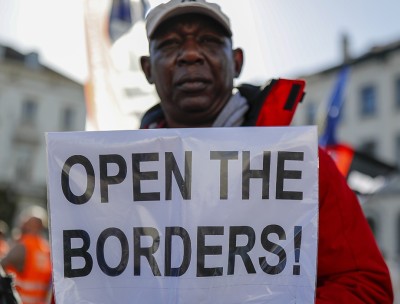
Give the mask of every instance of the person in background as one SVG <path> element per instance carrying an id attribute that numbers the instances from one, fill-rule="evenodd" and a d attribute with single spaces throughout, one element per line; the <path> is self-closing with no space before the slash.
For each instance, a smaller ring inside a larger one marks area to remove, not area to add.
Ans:
<path id="1" fill-rule="evenodd" d="M 19 226 L 21 230 L 21 235 L 14 246 L 10 250 L 8 254 L 1 260 L 1 264 L 6 272 L 14 275 L 15 281 L 16 289 L 21 299 L 23 304 L 41 304 L 48 303 L 51 291 L 51 273 L 50 248 L 44 233 L 47 223 L 47 214 L 45 210 L 38 206 L 33 206 L 23 211 L 20 216 L 19 221 Z"/>
<path id="2" fill-rule="evenodd" d="M 12 276 L 5 273 L 0 263 L 0 304 L 22 304 L 21 300 L 18 294 L 15 289 Z"/>
<path id="3" fill-rule="evenodd" d="M 241 49 L 233 49 L 231 28 L 229 18 L 223 13 L 218 5 L 201 0 L 173 0 L 156 7 L 149 12 L 146 19 L 146 29 L 149 42 L 149 55 L 141 58 L 142 69 L 149 83 L 154 84 L 160 99 L 159 103 L 144 114 L 141 125 L 141 129 L 158 128 L 234 127 L 243 126 L 282 126 L 289 125 L 297 105 L 304 95 L 304 80 L 273 79 L 261 87 L 244 85 L 234 88 L 234 79 L 239 76 L 242 68 L 244 55 Z M 319 152 L 319 234 L 317 270 L 316 304 L 393 303 L 393 293 L 389 272 L 360 206 L 357 198 L 328 154 L 320 147 Z"/>
<path id="4" fill-rule="evenodd" d="M 7 240 L 7 236 L 9 229 L 9 228 L 6 222 L 0 220 L 0 260 L 8 253 L 9 249 L 8 241 Z"/>

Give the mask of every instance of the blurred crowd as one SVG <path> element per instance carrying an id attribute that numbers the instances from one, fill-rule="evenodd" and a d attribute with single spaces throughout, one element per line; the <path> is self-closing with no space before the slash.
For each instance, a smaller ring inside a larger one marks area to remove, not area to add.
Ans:
<path id="1" fill-rule="evenodd" d="M 0 220 L 0 264 L 2 281 L 0 281 L 0 295 L 0 304 L 12 304 L 16 303 L 29 304 L 43 304 L 51 302 L 51 272 L 50 249 L 47 230 L 47 213 L 44 208 L 37 206 L 33 206 L 23 210 L 19 215 L 15 223 L 15 227 L 9 227 L 6 222 Z M 14 300 L 8 293 L 12 290 L 7 290 L 5 277 L 11 278 L 13 289 Z"/>

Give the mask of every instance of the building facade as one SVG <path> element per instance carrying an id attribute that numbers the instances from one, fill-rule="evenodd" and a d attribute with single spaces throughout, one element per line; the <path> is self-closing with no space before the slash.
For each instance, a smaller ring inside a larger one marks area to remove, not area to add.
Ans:
<path id="1" fill-rule="evenodd" d="M 37 53 L 23 54 L 12 48 L 0 45 L 0 177 L 0 219 L 10 222 L 20 209 L 33 204 L 47 207 L 47 194 L 46 179 L 47 173 L 45 132 L 51 132 L 84 130 L 86 112 L 84 94 L 82 85 L 41 64 Z"/>
<path id="2" fill-rule="evenodd" d="M 390 44 L 373 48 L 363 55 L 356 58 L 345 57 L 344 63 L 326 70 L 302 78 L 307 81 L 305 98 L 299 107 L 294 119 L 294 125 L 317 125 L 319 133 L 322 133 L 328 104 L 340 72 L 345 65 L 350 67 L 349 73 L 343 93 L 343 105 L 336 134 L 339 142 L 348 144 L 354 148 L 364 152 L 386 163 L 396 165 L 400 169 L 400 40 Z M 379 245 L 391 269 L 396 294 L 400 291 L 399 277 L 400 269 L 400 179 L 398 175 L 393 175 L 387 180 L 385 185 L 377 191 L 360 197 L 362 206 Z M 400 303 L 400 297 L 396 295 L 397 301 L 396 303 Z"/>

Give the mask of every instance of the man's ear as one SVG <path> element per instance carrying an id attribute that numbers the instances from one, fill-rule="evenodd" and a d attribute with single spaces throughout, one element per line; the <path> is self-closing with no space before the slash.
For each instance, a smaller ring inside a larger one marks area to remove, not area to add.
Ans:
<path id="1" fill-rule="evenodd" d="M 148 56 L 142 56 L 140 59 L 141 66 L 143 73 L 144 73 L 147 80 L 150 84 L 152 84 L 154 83 L 152 77 L 151 68 L 150 57 Z"/>
<path id="2" fill-rule="evenodd" d="M 235 67 L 235 75 L 234 73 L 235 78 L 239 77 L 243 66 L 244 59 L 243 50 L 240 48 L 238 48 L 233 50 L 233 55 Z"/>

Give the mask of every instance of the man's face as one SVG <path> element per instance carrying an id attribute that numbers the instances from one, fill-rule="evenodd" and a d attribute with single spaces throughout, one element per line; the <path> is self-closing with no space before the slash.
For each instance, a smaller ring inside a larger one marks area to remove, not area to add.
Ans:
<path id="1" fill-rule="evenodd" d="M 160 99 L 168 123 L 170 127 L 210 126 L 232 94 L 233 79 L 239 75 L 242 64 L 242 54 L 240 50 L 233 51 L 231 40 L 226 35 L 221 27 L 209 18 L 199 15 L 187 15 L 172 19 L 162 24 L 150 42 L 150 58 L 142 59 L 142 66 L 149 82 L 154 83 Z"/>

